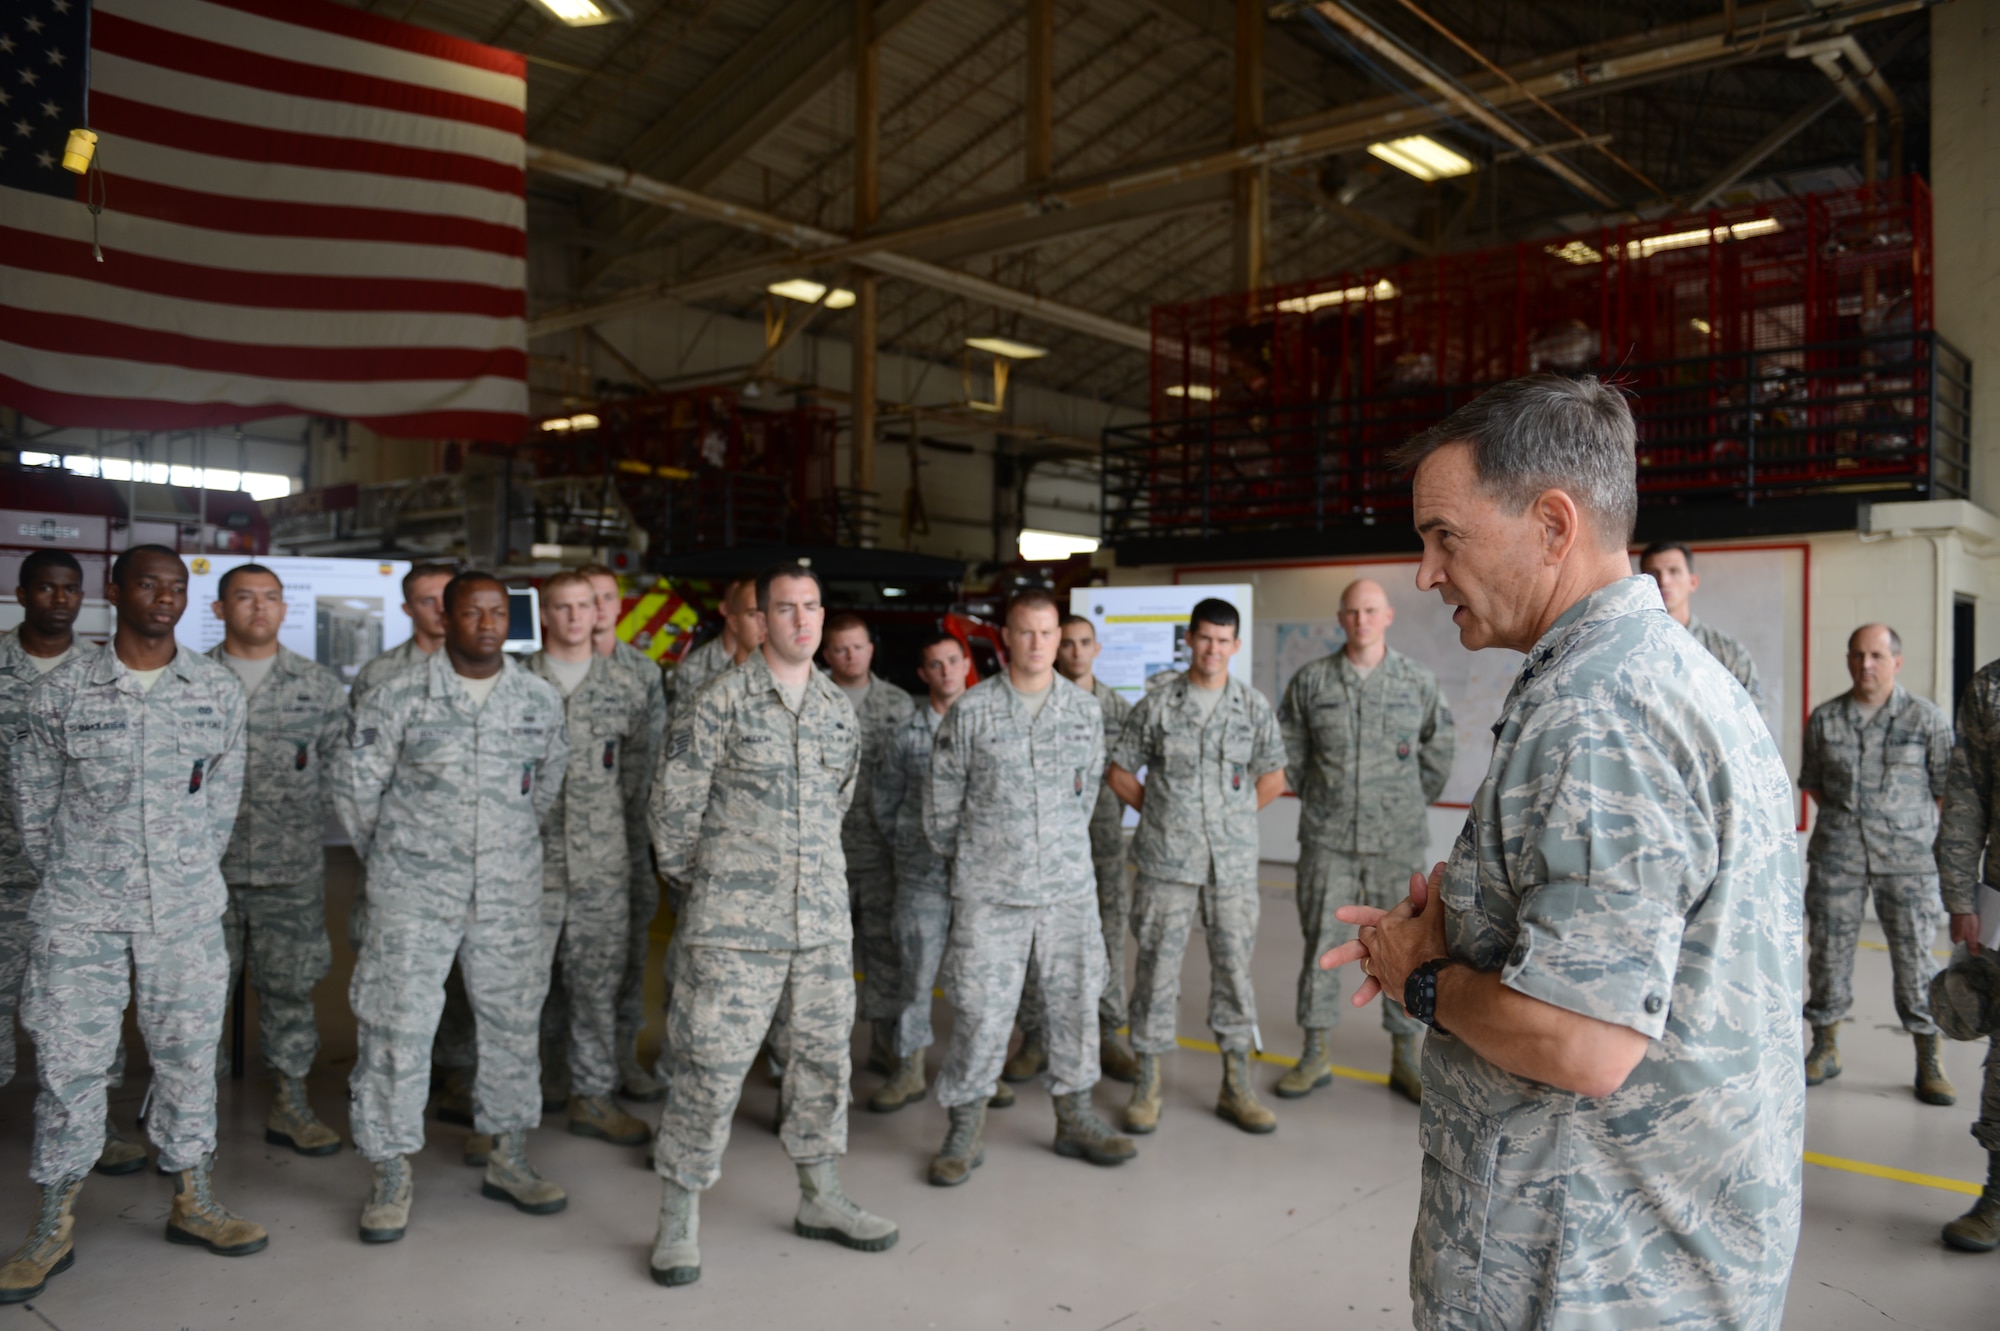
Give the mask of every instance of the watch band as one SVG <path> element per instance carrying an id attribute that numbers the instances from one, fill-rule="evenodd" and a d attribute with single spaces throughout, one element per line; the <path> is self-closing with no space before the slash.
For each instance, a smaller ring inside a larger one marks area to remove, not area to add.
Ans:
<path id="1" fill-rule="evenodd" d="M 1447 967 L 1460 964 L 1455 958 L 1441 957 L 1425 962 L 1409 973 L 1406 981 L 1403 998 L 1405 1010 L 1409 1016 L 1438 1031 L 1445 1031 L 1436 1020 L 1437 973 Z"/>

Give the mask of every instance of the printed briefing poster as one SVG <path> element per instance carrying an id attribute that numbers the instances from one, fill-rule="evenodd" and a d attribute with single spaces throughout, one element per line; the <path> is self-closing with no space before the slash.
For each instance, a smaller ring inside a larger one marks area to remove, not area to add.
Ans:
<path id="1" fill-rule="evenodd" d="M 176 630 L 179 644 L 206 653 L 223 640 L 223 623 L 213 610 L 222 574 L 239 565 L 253 562 L 269 569 L 283 582 L 287 611 L 278 636 L 282 646 L 330 668 L 350 686 L 362 665 L 382 651 L 404 642 L 412 633 L 410 622 L 403 610 L 401 580 L 411 567 L 409 561 L 233 555 L 185 555 L 190 572 L 189 605 Z"/>
<path id="2" fill-rule="evenodd" d="M 1249 584 L 1191 585 L 1090 587 L 1072 589 L 1071 613 L 1090 619 L 1102 648 L 1094 669 L 1095 676 L 1134 702 L 1143 695 L 1148 680 L 1164 673 L 1185 669 L 1188 663 L 1185 639 L 1190 611 L 1202 600 L 1213 596 L 1229 602 L 1239 612 L 1242 647 L 1231 661 L 1230 674 L 1252 685 L 1252 643 L 1254 639 L 1253 589 Z"/>

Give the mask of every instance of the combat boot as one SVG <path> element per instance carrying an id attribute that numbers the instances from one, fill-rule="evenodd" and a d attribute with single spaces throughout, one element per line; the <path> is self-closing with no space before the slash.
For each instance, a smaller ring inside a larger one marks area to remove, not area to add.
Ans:
<path id="1" fill-rule="evenodd" d="M 39 1195 L 26 1242 L 0 1267 L 0 1304 L 23 1302 L 41 1295 L 49 1278 L 70 1268 L 74 1261 L 72 1206 L 85 1178 L 80 1173 L 39 1189 Z"/>
<path id="2" fill-rule="evenodd" d="M 1017 1084 L 1031 1081 L 1048 1066 L 1048 1057 L 1046 1049 L 1039 1037 L 1024 1037 L 1020 1050 L 1006 1062 L 1001 1075 L 1004 1081 Z"/>
<path id="3" fill-rule="evenodd" d="M 1302 1052 L 1295 1066 L 1284 1074 L 1275 1085 L 1274 1093 L 1281 1098 L 1302 1098 L 1315 1089 L 1331 1084 L 1332 1076 L 1326 1029 L 1306 1028 Z"/>
<path id="4" fill-rule="evenodd" d="M 895 1072 L 898 1062 L 894 1050 L 895 1021 L 875 1018 L 870 1024 L 870 1043 L 866 1066 L 868 1071 L 884 1076 L 890 1076 Z"/>
<path id="5" fill-rule="evenodd" d="M 1942 1237 L 1947 1246 L 1964 1251 L 1977 1252 L 1991 1251 L 2000 1246 L 2000 1152 L 1989 1152 L 1988 1181 L 1971 1210 L 1943 1227 Z"/>
<path id="6" fill-rule="evenodd" d="M 844 1194 L 834 1161 L 828 1160 L 796 1165 L 801 1191 L 800 1205 L 795 1218 L 795 1233 L 807 1239 L 831 1241 L 860 1252 L 880 1252 L 895 1246 L 900 1233 L 896 1223 L 863 1210 Z"/>
<path id="7" fill-rule="evenodd" d="M 413 1199 L 413 1179 L 408 1157 L 398 1155 L 373 1163 L 373 1185 L 360 1217 L 359 1236 L 363 1243 L 380 1244 L 400 1240 L 407 1230 Z"/>
<path id="8" fill-rule="evenodd" d="M 1123 1114 L 1122 1125 L 1125 1131 L 1138 1135 L 1148 1135 L 1156 1130 L 1162 1109 L 1162 1068 L 1160 1056 L 1142 1052 L 1136 1056 L 1136 1074 L 1131 1098 Z"/>
<path id="9" fill-rule="evenodd" d="M 994 1092 L 986 1102 L 986 1107 L 990 1109 L 1005 1109 L 1014 1107 L 1017 1101 L 1017 1095 L 1010 1086 L 1003 1082 L 998 1082 L 995 1086 Z"/>
<path id="10" fill-rule="evenodd" d="M 489 1163 L 494 1147 L 495 1138 L 490 1134 L 474 1132 L 467 1136 L 462 1153 L 462 1161 L 466 1166 L 483 1168 Z"/>
<path id="11" fill-rule="evenodd" d="M 700 1276 L 698 1193 L 683 1189 L 670 1180 L 663 1180 L 663 1194 L 656 1239 L 649 1262 L 652 1277 L 656 1284 L 669 1287 L 694 1283 Z"/>
<path id="12" fill-rule="evenodd" d="M 618 1146 L 638 1146 L 646 1144 L 651 1138 L 646 1123 L 626 1113 L 608 1096 L 573 1096 L 568 1102 L 569 1134 L 602 1140 Z"/>
<path id="13" fill-rule="evenodd" d="M 175 1193 L 166 1227 L 166 1238 L 170 1242 L 204 1247 L 214 1254 L 229 1256 L 247 1255 L 263 1250 L 268 1244 L 268 1234 L 262 1226 L 234 1215 L 214 1200 L 211 1188 L 212 1156 L 205 1156 L 192 1168 L 180 1171 L 176 1176 Z"/>
<path id="14" fill-rule="evenodd" d="M 435 1101 L 435 1112 L 440 1121 L 460 1126 L 474 1126 L 474 1111 L 472 1098 L 473 1070 L 464 1068 L 444 1068 L 442 1072 Z"/>
<path id="15" fill-rule="evenodd" d="M 874 1113 L 890 1113 L 924 1099 L 928 1091 L 925 1078 L 926 1052 L 921 1049 L 899 1061 L 892 1079 L 868 1098 L 867 1108 Z"/>
<path id="16" fill-rule="evenodd" d="M 1813 1042 L 1805 1061 L 1805 1081 L 1808 1086 L 1818 1085 L 1840 1075 L 1842 1068 L 1837 1045 L 1837 1026 L 1814 1026 Z"/>
<path id="17" fill-rule="evenodd" d="M 97 1173 L 113 1176 L 130 1174 L 143 1170 L 147 1157 L 147 1150 L 144 1144 L 124 1137 L 107 1111 L 105 1123 L 105 1142 L 94 1168 Z"/>
<path id="18" fill-rule="evenodd" d="M 1057 1154 L 1069 1158 L 1080 1158 L 1101 1166 L 1118 1165 L 1135 1156 L 1136 1148 L 1128 1138 L 1114 1135 L 1109 1126 L 1093 1111 L 1088 1090 L 1055 1098 L 1058 1127 L 1054 1148 Z"/>
<path id="19" fill-rule="evenodd" d="M 664 1080 L 647 1071 L 640 1062 L 635 1048 L 627 1045 L 619 1054 L 620 1085 L 619 1092 L 626 1099 L 640 1103 L 653 1103 L 664 1099 L 667 1089 Z"/>
<path id="20" fill-rule="evenodd" d="M 1916 1058 L 1915 1095 L 1925 1105 L 1948 1106 L 1955 1104 L 1955 1088 L 1946 1076 L 1941 1066 L 1939 1033 L 1915 1034 Z"/>
<path id="21" fill-rule="evenodd" d="M 967 1181 L 971 1171 L 983 1164 L 983 1130 L 987 1108 L 987 1104 L 975 1102 L 968 1105 L 953 1106 L 948 1110 L 950 1126 L 943 1146 L 931 1162 L 928 1178 L 933 1186 L 955 1186 Z"/>
<path id="22" fill-rule="evenodd" d="M 1136 1081 L 1138 1073 L 1137 1059 L 1133 1052 L 1118 1040 L 1116 1029 L 1107 1023 L 1100 1026 L 1100 1065 L 1103 1075 L 1115 1081 L 1130 1085 Z"/>
<path id="23" fill-rule="evenodd" d="M 1389 1087 L 1413 1103 L 1421 1103 L 1421 1066 L 1417 1035 L 1392 1034 L 1392 1062 L 1389 1078 Z"/>
<path id="24" fill-rule="evenodd" d="M 525 1150 L 525 1133 L 515 1132 L 496 1135 L 481 1187 L 482 1195 L 491 1199 L 510 1201 L 518 1210 L 535 1215 L 553 1214 L 566 1208 L 567 1198 L 563 1189 L 539 1176 L 528 1162 Z"/>
<path id="25" fill-rule="evenodd" d="M 340 1136 L 316 1118 L 310 1106 L 303 1079 L 281 1075 L 268 1117 L 265 1137 L 266 1143 L 288 1146 L 301 1155 L 319 1157 L 337 1153 L 341 1146 Z"/>
<path id="26" fill-rule="evenodd" d="M 1225 1051 L 1223 1057 L 1223 1086 L 1216 1108 L 1217 1115 L 1248 1133 L 1259 1135 L 1274 1133 L 1278 1125 L 1275 1116 L 1256 1097 L 1249 1078 L 1247 1050 Z"/>

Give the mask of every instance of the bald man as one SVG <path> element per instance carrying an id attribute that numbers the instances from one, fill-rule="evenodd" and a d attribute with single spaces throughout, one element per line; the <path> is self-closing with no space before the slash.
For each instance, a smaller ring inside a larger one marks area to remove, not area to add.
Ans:
<path id="1" fill-rule="evenodd" d="M 1298 1065 L 1276 1083 L 1277 1096 L 1299 1098 L 1333 1079 L 1326 1038 L 1342 1011 L 1339 972 L 1319 969 L 1318 957 L 1354 936 L 1354 927 L 1336 920 L 1335 910 L 1350 904 L 1392 909 L 1408 892 L 1410 873 L 1424 870 L 1429 840 L 1425 809 L 1440 796 L 1454 760 L 1455 736 L 1450 710 L 1433 673 L 1386 645 L 1395 613 L 1384 590 L 1374 580 L 1360 579 L 1347 586 L 1340 599 L 1339 622 L 1346 639 L 1341 651 L 1299 669 L 1287 689 L 1279 713 L 1291 788 L 1301 799 L 1297 897 L 1305 943 L 1296 1014 L 1306 1036 Z M 1417 1042 L 1422 1026 L 1385 995 L 1382 1021 L 1392 1037 L 1391 1086 L 1414 1102 L 1421 1098 Z"/>
<path id="2" fill-rule="evenodd" d="M 1846 661 L 1853 688 L 1814 710 L 1807 724 L 1799 785 L 1819 808 L 1809 845 L 1805 902 L 1810 952 L 1805 1016 L 1815 1034 L 1806 1062 L 1806 1083 L 1815 1086 L 1841 1073 L 1836 1029 L 1851 1007 L 1853 962 L 1866 898 L 1872 890 L 1891 958 L 1896 1011 L 1916 1047 L 1915 1095 L 1924 1104 L 1951 1105 L 1956 1095 L 1939 1062 L 1939 1028 L 1932 1018 L 1927 989 L 1937 967 L 1931 952 L 1945 912 L 1934 853 L 1953 740 L 1951 721 L 1936 703 L 1910 694 L 1896 681 L 1903 662 L 1900 636 L 1886 624 L 1867 624 L 1850 635 Z"/>

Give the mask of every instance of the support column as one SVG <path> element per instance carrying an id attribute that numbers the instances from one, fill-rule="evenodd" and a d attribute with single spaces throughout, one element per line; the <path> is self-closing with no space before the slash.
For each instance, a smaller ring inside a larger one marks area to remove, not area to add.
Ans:
<path id="1" fill-rule="evenodd" d="M 1931 10 L 1931 126 L 1936 317 L 1937 330 L 1973 361 L 1971 487 L 1973 498 L 1989 512 L 2000 513 L 2000 320 L 1992 316 L 2000 295 L 2000 14 L 1993 5 L 1953 4 Z M 2000 622 L 2000 570 L 1995 570 L 1988 587 L 1982 589 L 1981 622 Z"/>
<path id="2" fill-rule="evenodd" d="M 1265 8 L 1255 0 L 1237 0 L 1234 73 L 1235 104 L 1234 141 L 1239 146 L 1261 140 L 1264 127 L 1263 69 L 1264 65 Z M 1237 171 L 1234 182 L 1233 211 L 1233 277 L 1236 290 L 1252 290 L 1265 284 L 1266 242 L 1269 202 L 1269 167 L 1260 165 Z"/>
<path id="3" fill-rule="evenodd" d="M 1029 185 L 1047 182 L 1053 175 L 1054 0 L 1028 0 L 1026 18 L 1026 48 L 1024 101 L 1025 129 L 1024 180 Z"/>
<path id="4" fill-rule="evenodd" d="M 877 521 L 875 467 L 879 282 L 873 274 L 857 278 L 853 326 L 850 483 L 857 514 L 857 541 L 866 548 L 875 545 Z M 875 224 L 879 213 L 879 66 L 874 27 L 874 0 L 855 0 L 855 36 L 856 77 L 853 233 L 858 237 Z"/>

